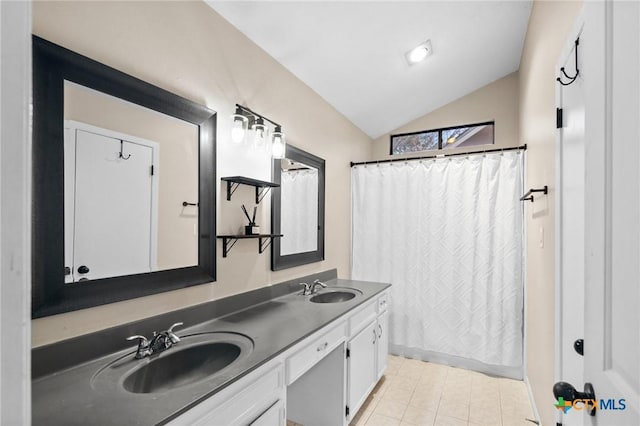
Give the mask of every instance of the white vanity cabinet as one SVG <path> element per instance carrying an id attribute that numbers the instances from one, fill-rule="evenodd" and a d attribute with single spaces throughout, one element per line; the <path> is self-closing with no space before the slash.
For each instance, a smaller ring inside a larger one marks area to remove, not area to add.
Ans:
<path id="1" fill-rule="evenodd" d="M 197 425 L 202 426 L 228 426 L 233 425 L 244 426 L 249 425 L 272 426 L 285 426 L 286 422 L 285 404 L 286 398 L 286 388 L 284 382 L 284 368 L 281 362 L 275 363 L 271 362 L 264 366 L 186 412 L 167 424 L 171 426 Z"/>
<path id="2" fill-rule="evenodd" d="M 195 425 L 212 426 L 223 425 L 285 426 L 287 419 L 307 426 L 322 425 L 347 425 L 362 405 L 386 369 L 388 346 L 388 290 L 324 327 L 287 350 L 271 361 L 170 422 L 170 426 Z"/>
<path id="3" fill-rule="evenodd" d="M 386 369 L 388 349 L 388 292 L 385 292 L 375 300 L 369 303 L 352 315 L 349 322 L 351 334 L 347 346 L 348 396 L 347 405 L 350 419 L 355 415 Z"/>
<path id="4" fill-rule="evenodd" d="M 377 382 L 376 373 L 376 364 L 377 352 L 376 347 L 377 335 L 376 324 L 375 319 L 348 342 L 347 349 L 348 381 L 348 400 L 347 405 L 350 417 L 354 415 L 363 403 Z"/>
<path id="5" fill-rule="evenodd" d="M 389 341 L 389 314 L 387 309 L 388 301 L 388 292 L 381 296 L 378 300 L 377 333 L 377 340 L 376 345 L 377 349 L 376 366 L 376 380 L 378 380 L 382 377 L 387 366 L 387 360 Z"/>
<path id="6" fill-rule="evenodd" d="M 286 419 L 285 408 L 286 406 L 284 400 L 279 400 L 275 403 L 254 421 L 249 425 L 254 426 L 266 426 L 283 425 Z"/>

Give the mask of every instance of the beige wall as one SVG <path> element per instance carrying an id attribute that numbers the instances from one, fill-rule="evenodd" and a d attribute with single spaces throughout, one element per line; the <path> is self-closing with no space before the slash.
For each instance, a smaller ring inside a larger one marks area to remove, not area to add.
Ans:
<path id="1" fill-rule="evenodd" d="M 548 196 L 536 198 L 536 203 L 528 203 L 525 211 L 528 237 L 526 249 L 527 267 L 527 286 L 526 305 L 528 320 L 526 327 L 527 371 L 526 371 L 543 424 L 554 424 L 553 396 L 551 392 L 554 378 L 554 247 L 555 147 L 555 65 L 581 7 L 581 2 L 560 2 L 534 1 L 520 67 L 520 129 L 522 141 L 528 145 L 527 181 L 529 187 L 541 187 L 548 184 L 550 191 Z M 539 247 L 540 229 L 544 234 L 544 247 Z"/>
<path id="2" fill-rule="evenodd" d="M 282 124 L 289 142 L 326 160 L 326 204 L 325 261 L 277 272 L 270 272 L 270 250 L 260 256 L 257 252 L 257 241 L 239 241 L 226 259 L 222 257 L 221 246 L 218 242 L 217 282 L 31 321 L 33 346 L 38 346 L 160 313 L 235 294 L 330 268 L 337 268 L 340 277 L 349 276 L 350 240 L 350 162 L 370 159 L 371 140 L 310 89 L 202 2 L 33 2 L 33 31 L 37 35 L 218 111 L 218 176 L 243 175 L 261 179 L 270 179 L 271 164 L 268 154 L 255 152 L 246 146 L 232 146 L 230 142 L 230 117 L 236 103 L 241 103 Z M 240 187 L 230 203 L 225 199 L 222 186 L 218 186 L 218 233 L 234 231 L 244 222 L 239 204 L 252 204 L 253 188 Z M 260 204 L 259 225 L 269 228 L 269 197 Z"/>
<path id="3" fill-rule="evenodd" d="M 495 144 L 494 148 L 517 146 L 521 144 L 519 133 L 518 73 L 512 73 L 471 93 L 378 138 L 374 142 L 374 159 L 392 158 L 389 154 L 390 144 L 390 134 L 402 133 L 433 129 L 495 120 Z M 486 149 L 486 145 L 474 147 L 447 149 L 446 153 L 452 153 L 458 151 L 469 151 Z M 438 151 L 431 151 L 427 153 L 423 152 L 404 156 L 406 157 L 426 155 L 440 152 Z M 392 156 L 398 158 L 403 156 Z"/>
<path id="4" fill-rule="evenodd" d="M 157 230 L 157 250 L 156 265 L 158 270 L 197 265 L 198 261 L 198 241 L 196 229 L 198 221 L 197 210 L 193 207 L 182 207 L 182 201 L 196 202 L 198 195 L 198 127 L 192 124 L 104 94 L 67 82 L 64 89 L 64 118 L 156 142 L 158 146 L 158 162 L 155 166 L 159 178 Z M 99 217 L 95 224 L 99 227 Z"/>

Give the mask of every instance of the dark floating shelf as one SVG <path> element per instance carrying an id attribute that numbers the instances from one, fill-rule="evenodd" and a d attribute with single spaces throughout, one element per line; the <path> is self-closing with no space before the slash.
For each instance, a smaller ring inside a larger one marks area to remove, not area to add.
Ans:
<path id="1" fill-rule="evenodd" d="M 235 192 L 239 185 L 246 185 L 255 187 L 256 195 L 256 204 L 259 204 L 260 202 L 271 188 L 278 187 L 281 185 L 276 183 L 254 179 L 242 176 L 231 176 L 229 177 L 222 177 L 221 180 L 227 182 L 227 200 L 230 201 L 233 194 Z"/>
<path id="2" fill-rule="evenodd" d="M 240 239 L 259 239 L 258 248 L 260 255 L 264 252 L 272 242 L 274 238 L 282 237 L 282 234 L 263 234 L 249 235 L 239 234 L 237 235 L 218 235 L 217 238 L 223 240 L 223 257 L 226 257 L 230 250 L 236 243 Z"/>

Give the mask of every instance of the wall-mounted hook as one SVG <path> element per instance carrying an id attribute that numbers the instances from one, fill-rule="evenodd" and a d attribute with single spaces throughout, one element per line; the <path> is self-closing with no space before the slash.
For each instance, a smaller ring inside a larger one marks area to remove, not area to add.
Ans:
<path id="1" fill-rule="evenodd" d="M 121 145 L 120 149 L 119 158 L 126 160 L 128 160 L 131 156 L 131 154 L 130 154 L 125 157 L 123 153 L 123 140 L 120 140 L 120 145 Z"/>
<path id="2" fill-rule="evenodd" d="M 562 76 L 555 79 L 562 85 L 566 86 L 570 85 L 576 80 L 579 75 L 578 60 L 578 54 L 579 38 L 575 40 L 575 76 L 570 76 L 565 72 L 565 68 L 561 66 L 560 70 L 564 76 L 566 79 L 570 80 L 566 83 L 562 81 Z"/>
<path id="3" fill-rule="evenodd" d="M 533 193 L 537 193 L 539 192 L 544 194 L 548 194 L 548 186 L 546 185 L 542 188 L 536 189 L 532 188 L 520 198 L 520 201 L 529 201 L 534 202 L 534 198 Z"/>

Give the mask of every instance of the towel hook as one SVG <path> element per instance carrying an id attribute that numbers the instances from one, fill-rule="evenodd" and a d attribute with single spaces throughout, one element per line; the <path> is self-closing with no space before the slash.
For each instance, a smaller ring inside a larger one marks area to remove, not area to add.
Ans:
<path id="1" fill-rule="evenodd" d="M 574 76 L 570 76 L 565 72 L 565 68 L 561 66 L 560 70 L 566 79 L 570 80 L 566 83 L 562 81 L 561 77 L 557 77 L 556 79 L 561 85 L 566 86 L 570 85 L 571 84 L 576 80 L 579 75 L 578 60 L 578 53 L 579 39 L 578 37 L 575 41 L 575 74 Z"/>
<path id="2" fill-rule="evenodd" d="M 120 149 L 119 158 L 126 160 L 128 160 L 131 156 L 131 154 L 125 157 L 123 153 L 123 140 L 120 140 Z"/>

